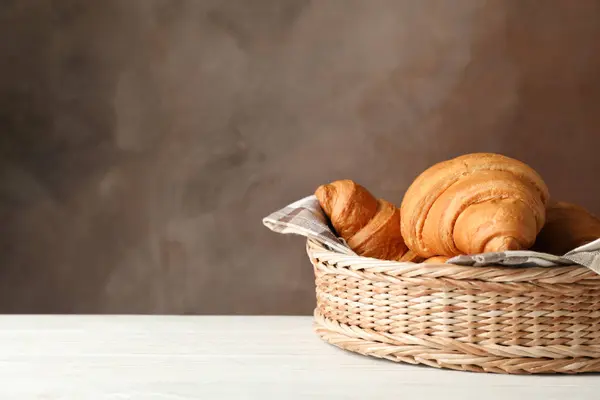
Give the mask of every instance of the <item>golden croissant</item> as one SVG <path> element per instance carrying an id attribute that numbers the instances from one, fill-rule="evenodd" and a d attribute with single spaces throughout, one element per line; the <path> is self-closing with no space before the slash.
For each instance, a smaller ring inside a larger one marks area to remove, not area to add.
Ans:
<path id="1" fill-rule="evenodd" d="M 406 192 L 401 205 L 401 232 L 409 248 L 426 259 L 436 255 L 449 256 L 531 248 L 545 221 L 545 210 L 549 195 L 547 186 L 537 172 L 523 162 L 499 154 L 487 153 L 476 153 L 462 156 L 436 164 L 419 175 Z"/>
<path id="2" fill-rule="evenodd" d="M 557 255 L 563 255 L 569 251 L 600 238 L 600 220 L 583 207 L 566 202 L 554 202 L 547 207 L 546 218 L 546 222 L 538 236 L 534 246 L 534 250 Z"/>
<path id="3" fill-rule="evenodd" d="M 445 256 L 434 256 L 424 260 L 423 263 L 428 264 L 445 264 L 449 257 Z"/>
<path id="4" fill-rule="evenodd" d="M 321 207 L 329 218 L 333 227 L 336 231 L 358 255 L 388 260 L 398 260 L 406 253 L 407 248 L 401 235 L 400 226 L 400 213 L 398 208 L 392 204 L 382 199 L 376 199 L 370 192 L 360 185 L 350 180 L 340 180 L 319 187 L 315 193 Z"/>
<path id="5" fill-rule="evenodd" d="M 422 257 L 417 254 L 413 251 L 409 249 L 407 250 L 401 258 L 398 259 L 398 261 L 405 262 L 420 263 L 424 262 L 425 258 Z"/>

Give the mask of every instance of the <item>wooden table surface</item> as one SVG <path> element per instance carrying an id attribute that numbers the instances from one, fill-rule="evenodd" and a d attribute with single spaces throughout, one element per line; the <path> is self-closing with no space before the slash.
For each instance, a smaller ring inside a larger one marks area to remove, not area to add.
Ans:
<path id="1" fill-rule="evenodd" d="M 189 399 L 392 399 L 401 398 L 418 400 L 435 399 L 527 399 L 600 399 L 600 375 L 562 376 L 513 376 L 459 372 L 399 364 L 348 353 L 322 342 L 313 332 L 311 317 L 83 316 L 2 316 L 0 320 L 0 399 L 75 399 L 79 400 L 110 399 L 182 400 Z"/>

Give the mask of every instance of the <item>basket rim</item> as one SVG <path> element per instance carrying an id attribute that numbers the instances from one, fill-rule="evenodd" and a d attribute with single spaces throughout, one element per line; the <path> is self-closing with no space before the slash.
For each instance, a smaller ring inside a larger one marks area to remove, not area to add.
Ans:
<path id="1" fill-rule="evenodd" d="M 362 271 L 394 277 L 427 278 L 451 278 L 455 280 L 478 280 L 494 282 L 519 282 L 562 283 L 583 283 L 588 280 L 590 284 L 597 285 L 600 281 L 600 275 L 581 265 L 546 267 L 487 266 L 483 267 L 464 266 L 449 264 L 430 264 L 384 260 L 332 251 L 316 240 L 308 238 L 306 244 L 307 253 L 313 263 L 317 260 L 336 268 L 340 268 L 350 271 Z"/>

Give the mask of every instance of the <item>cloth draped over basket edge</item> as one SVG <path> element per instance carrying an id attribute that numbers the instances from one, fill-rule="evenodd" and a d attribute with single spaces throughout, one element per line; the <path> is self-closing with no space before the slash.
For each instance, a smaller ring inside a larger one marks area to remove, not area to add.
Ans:
<path id="1" fill-rule="evenodd" d="M 334 251 L 350 255 L 355 254 L 342 239 L 337 237 L 329 225 L 316 197 L 311 195 L 297 201 L 263 218 L 263 224 L 274 232 L 284 234 L 294 234 L 303 236 L 314 240 Z M 468 266 L 481 266 L 500 265 L 518 267 L 547 267 L 576 264 L 584 266 L 600 274 L 600 239 L 572 250 L 561 257 L 549 254 L 531 251 L 511 251 L 488 253 L 473 255 L 462 255 L 449 259 L 446 263 Z"/>

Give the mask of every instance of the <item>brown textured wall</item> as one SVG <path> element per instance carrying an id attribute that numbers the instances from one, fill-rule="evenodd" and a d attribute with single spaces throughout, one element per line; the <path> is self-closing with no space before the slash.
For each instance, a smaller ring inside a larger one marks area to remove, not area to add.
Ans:
<path id="1" fill-rule="evenodd" d="M 600 2 L 596 1 L 345 0 L 131 0 L 75 1 L 5 0 L 0 15 L 0 312 L 161 313 L 310 313 L 313 305 L 312 271 L 301 238 L 277 236 L 260 225 L 262 216 L 312 191 L 320 183 L 345 176 L 359 181 L 381 196 L 397 202 L 412 178 L 431 163 L 468 151 L 495 151 L 523 159 L 544 174 L 555 197 L 579 202 L 600 213 L 600 186 L 598 182 L 600 137 Z"/>

